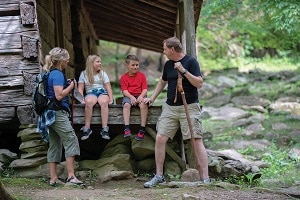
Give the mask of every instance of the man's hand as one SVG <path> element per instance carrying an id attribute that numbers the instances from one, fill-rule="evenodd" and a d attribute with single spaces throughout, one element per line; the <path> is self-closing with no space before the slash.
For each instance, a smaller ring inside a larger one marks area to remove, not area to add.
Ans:
<path id="1" fill-rule="evenodd" d="M 176 62 L 174 65 L 174 69 L 177 69 L 179 72 L 184 73 L 186 69 L 182 66 L 181 62 Z"/>
<path id="2" fill-rule="evenodd" d="M 144 100 L 143 100 L 145 104 L 149 104 L 147 105 L 152 106 L 154 102 L 155 101 L 150 98 L 144 98 Z"/>

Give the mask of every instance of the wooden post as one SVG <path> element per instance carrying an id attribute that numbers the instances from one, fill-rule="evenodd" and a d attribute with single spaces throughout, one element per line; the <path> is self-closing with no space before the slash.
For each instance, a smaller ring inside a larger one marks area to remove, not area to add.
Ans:
<path id="1" fill-rule="evenodd" d="M 197 59 L 196 42 L 196 32 L 195 28 L 194 9 L 194 5 L 193 0 L 183 0 L 185 1 L 180 1 L 178 8 L 179 17 L 179 29 L 177 33 L 176 32 L 176 36 L 180 39 L 183 46 L 183 52 L 188 55 L 192 56 Z M 190 168 L 194 168 L 197 169 L 197 163 L 194 156 L 193 150 L 194 150 L 190 143 L 187 143 L 187 147 L 186 156 L 187 162 Z"/>
<path id="2" fill-rule="evenodd" d="M 184 0 L 183 3 L 183 13 L 184 23 L 182 23 L 184 27 L 184 31 L 182 35 L 185 39 L 186 47 L 186 54 L 187 54 L 196 58 L 197 58 L 196 47 L 196 32 L 195 28 L 194 11 L 194 5 L 193 0 Z"/>

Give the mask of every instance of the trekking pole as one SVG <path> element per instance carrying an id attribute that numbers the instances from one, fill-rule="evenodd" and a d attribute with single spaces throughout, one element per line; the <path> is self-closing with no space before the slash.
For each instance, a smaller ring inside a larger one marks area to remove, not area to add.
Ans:
<path id="1" fill-rule="evenodd" d="M 196 167 L 199 173 L 200 177 L 201 179 L 202 177 L 202 169 L 201 169 L 199 161 L 200 161 L 199 158 L 198 152 L 195 145 L 195 139 L 193 129 L 191 122 L 190 115 L 189 116 L 188 106 L 186 100 L 185 95 L 182 84 L 182 80 L 183 78 L 179 70 L 178 71 L 177 87 L 176 91 L 175 102 L 177 99 L 177 91 L 181 93 L 182 98 L 185 110 L 186 115 L 189 128 L 189 129 L 191 136 L 191 144 L 194 151 L 194 155 L 196 160 Z"/>
<path id="2" fill-rule="evenodd" d="M 75 100 L 74 95 L 74 89 L 72 90 L 71 101 L 71 120 L 72 126 L 74 129 L 74 104 Z"/>

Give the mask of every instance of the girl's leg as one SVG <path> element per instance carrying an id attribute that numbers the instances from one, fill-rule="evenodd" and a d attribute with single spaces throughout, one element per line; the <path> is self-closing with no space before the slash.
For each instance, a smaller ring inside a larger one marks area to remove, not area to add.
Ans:
<path id="1" fill-rule="evenodd" d="M 94 95 L 87 95 L 85 98 L 85 124 L 86 128 L 90 128 L 91 121 L 93 109 L 94 106 L 97 102 L 97 97 Z"/>

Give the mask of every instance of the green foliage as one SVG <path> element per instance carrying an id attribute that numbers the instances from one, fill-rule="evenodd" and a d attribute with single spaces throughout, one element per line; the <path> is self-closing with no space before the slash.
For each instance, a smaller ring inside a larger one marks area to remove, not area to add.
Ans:
<path id="1" fill-rule="evenodd" d="M 262 160 L 270 165 L 269 166 L 268 168 L 261 169 L 264 178 L 268 178 L 277 179 L 283 182 L 287 182 L 289 183 L 293 182 L 298 179 L 297 171 L 295 168 L 297 161 L 299 162 L 299 158 L 295 159 L 293 159 L 289 158 L 288 152 L 286 150 L 278 148 L 275 144 L 274 144 L 270 146 L 269 151 L 269 152 L 264 154 Z M 285 175 L 289 174 L 289 176 Z"/>
<path id="2" fill-rule="evenodd" d="M 241 150 L 238 150 L 238 152 L 244 155 L 257 155 L 258 151 L 259 152 L 255 147 L 251 146 L 250 146 L 246 148 Z"/>
<path id="3" fill-rule="evenodd" d="M 203 5 L 199 22 L 197 29 L 197 36 L 199 43 L 199 49 L 200 55 L 213 59 L 220 58 L 229 58 L 234 57 L 247 56 L 255 49 L 276 49 L 278 56 L 287 56 L 297 58 L 299 54 L 299 45 L 300 37 L 299 33 L 300 25 L 300 8 L 298 0 L 285 0 L 281 1 L 277 0 L 256 1 L 228 0 L 212 0 L 210 1 L 205 1 Z"/>
<path id="4" fill-rule="evenodd" d="M 180 181 L 181 175 L 179 174 L 175 175 L 169 174 L 167 174 L 167 178 L 168 176 L 170 180 L 173 181 Z"/>
<path id="5" fill-rule="evenodd" d="M 300 33 L 299 32 L 300 22 L 300 10 L 299 1 L 297 0 L 274 0 L 264 1 L 260 0 L 260 5 L 258 8 L 259 10 L 264 12 L 266 16 L 268 16 L 270 19 L 274 24 L 275 31 L 285 31 L 291 35 Z"/>
<path id="6" fill-rule="evenodd" d="M 30 188 L 33 187 L 39 189 L 43 189 L 49 187 L 48 180 L 49 179 L 39 178 L 35 178 L 37 179 L 31 178 L 19 178 L 13 177 L 15 178 L 9 177 L 2 177 L 1 180 L 4 185 L 22 186 L 22 187 L 26 188 L 26 187 Z"/>
<path id="7" fill-rule="evenodd" d="M 244 72 L 248 72 L 249 70 L 258 69 L 265 71 L 272 72 L 276 72 L 284 70 L 297 70 L 299 65 L 297 65 L 297 62 L 291 58 L 283 57 L 285 58 L 272 58 L 268 57 L 268 56 L 261 59 L 253 58 L 240 58 L 220 59 L 222 58 L 212 59 L 206 56 L 208 55 L 200 55 L 199 59 L 201 64 L 201 70 L 209 72 L 207 71 L 226 69 L 234 67 L 238 67 L 239 71 Z"/>
<path id="8" fill-rule="evenodd" d="M 254 187 L 260 185 L 260 182 L 258 178 L 259 175 L 255 173 L 250 173 L 243 176 L 239 176 L 233 175 L 225 178 L 223 181 L 228 182 L 232 184 L 236 184 L 243 187 L 244 188 Z"/>

